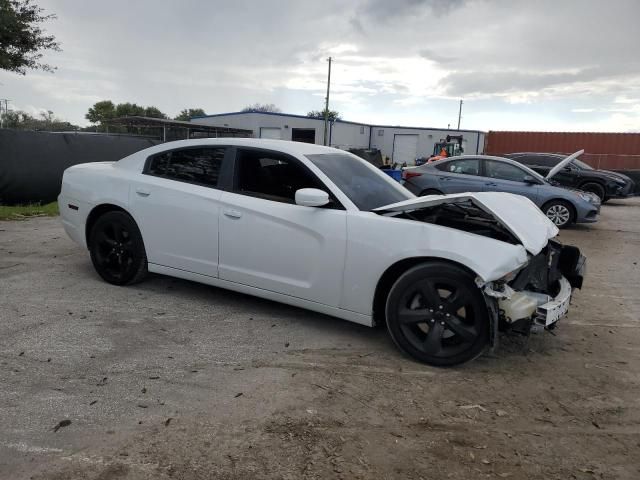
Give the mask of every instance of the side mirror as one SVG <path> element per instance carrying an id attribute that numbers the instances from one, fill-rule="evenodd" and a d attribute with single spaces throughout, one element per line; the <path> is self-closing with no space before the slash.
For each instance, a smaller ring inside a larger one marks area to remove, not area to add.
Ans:
<path id="1" fill-rule="evenodd" d="M 530 175 L 526 175 L 523 179 L 523 182 L 529 184 L 540 184 L 540 183 L 537 179 Z"/>
<path id="2" fill-rule="evenodd" d="M 299 205 L 311 207 L 316 207 L 323 206 L 329 203 L 330 199 L 328 194 L 322 190 L 313 188 L 305 188 L 295 191 L 295 203 Z"/>
<path id="3" fill-rule="evenodd" d="M 573 169 L 569 166 L 565 166 L 564 168 L 563 166 L 563 170 L 566 172 L 571 172 L 572 170 Z"/>

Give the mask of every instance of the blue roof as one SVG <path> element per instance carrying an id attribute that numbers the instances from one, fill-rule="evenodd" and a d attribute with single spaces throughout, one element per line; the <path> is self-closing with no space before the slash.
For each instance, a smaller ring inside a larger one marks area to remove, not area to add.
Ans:
<path id="1" fill-rule="evenodd" d="M 434 130 L 454 132 L 486 133 L 478 130 L 450 129 L 438 127 L 415 127 L 395 125 L 380 125 L 349 121 L 338 119 L 334 123 L 342 123 L 377 128 L 394 128 L 420 130 Z M 254 110 L 247 110 L 249 111 L 231 112 L 191 117 L 191 120 L 216 117 L 241 115 L 255 113 L 259 114 L 295 118 L 301 118 L 309 120 L 313 120 L 324 121 L 324 119 L 309 117 L 305 115 L 294 114 L 273 112 L 266 112 Z"/>

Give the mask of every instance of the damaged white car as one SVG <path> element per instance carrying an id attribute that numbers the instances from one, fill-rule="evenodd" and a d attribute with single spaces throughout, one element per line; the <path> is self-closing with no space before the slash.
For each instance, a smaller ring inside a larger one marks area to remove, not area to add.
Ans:
<path id="1" fill-rule="evenodd" d="M 496 347 L 498 330 L 511 329 L 527 332 L 533 327 L 552 328 L 567 312 L 573 288 L 581 287 L 585 260 L 576 247 L 564 246 L 553 240 L 559 231 L 530 200 L 516 195 L 491 192 L 417 198 L 378 169 L 354 155 L 328 147 L 274 140 L 224 138 L 170 142 L 141 151 L 117 162 L 81 164 L 65 170 L 59 202 L 63 225 L 72 239 L 88 248 L 97 273 L 110 284 L 123 285 L 139 282 L 149 271 L 213 285 L 301 307 L 369 326 L 385 323 L 395 343 L 412 357 L 432 365 L 453 365 L 475 358 L 488 347 Z"/>

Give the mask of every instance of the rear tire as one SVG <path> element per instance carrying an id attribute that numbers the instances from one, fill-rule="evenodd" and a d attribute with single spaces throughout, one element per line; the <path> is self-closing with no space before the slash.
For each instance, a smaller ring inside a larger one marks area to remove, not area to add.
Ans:
<path id="1" fill-rule="evenodd" d="M 545 215 L 560 229 L 565 228 L 575 221 L 575 216 L 574 207 L 569 202 L 557 199 L 559 200 L 552 200 L 543 205 L 542 210 Z"/>
<path id="2" fill-rule="evenodd" d="M 93 265 L 97 272 L 106 282 L 116 285 L 130 285 L 140 281 L 147 275 L 147 259 L 142 236 L 136 223 L 131 216 L 122 211 L 111 211 L 104 214 L 97 219 L 91 230 L 89 238 L 89 248 Z"/>
<path id="3" fill-rule="evenodd" d="M 600 199 L 603 204 L 606 196 L 605 188 L 598 183 L 593 182 L 589 182 L 580 186 L 579 188 L 584 191 L 593 193 L 597 195 Z"/>
<path id="4" fill-rule="evenodd" d="M 483 296 L 474 281 L 473 276 L 461 268 L 446 262 L 434 261 L 418 265 L 408 270 L 398 278 L 392 287 L 387 298 L 386 307 L 387 328 L 392 339 L 401 350 L 419 361 L 434 366 L 452 366 L 472 360 L 481 354 L 489 342 L 490 320 Z"/>
<path id="5" fill-rule="evenodd" d="M 436 189 L 427 189 L 423 191 L 422 191 L 419 196 L 434 195 L 443 195 L 444 193 Z"/>

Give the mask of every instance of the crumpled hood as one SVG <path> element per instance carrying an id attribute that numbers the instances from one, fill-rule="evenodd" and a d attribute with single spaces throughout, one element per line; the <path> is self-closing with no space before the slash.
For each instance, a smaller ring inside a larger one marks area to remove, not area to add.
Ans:
<path id="1" fill-rule="evenodd" d="M 410 211 L 447 203 L 459 203 L 469 201 L 473 202 L 477 207 L 491 214 L 505 226 L 522 244 L 529 253 L 536 255 L 545 247 L 549 240 L 557 235 L 559 230 L 540 210 L 532 201 L 525 197 L 519 195 L 503 192 L 477 192 L 446 195 L 435 195 L 420 197 L 380 207 L 373 210 L 378 213 Z"/>

